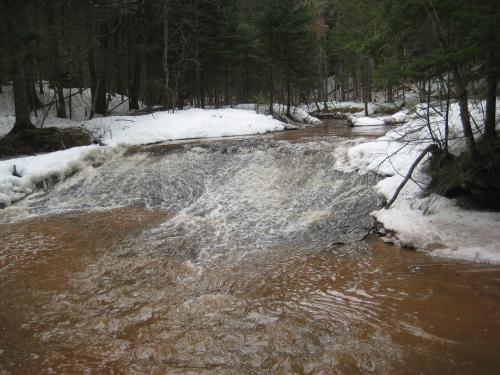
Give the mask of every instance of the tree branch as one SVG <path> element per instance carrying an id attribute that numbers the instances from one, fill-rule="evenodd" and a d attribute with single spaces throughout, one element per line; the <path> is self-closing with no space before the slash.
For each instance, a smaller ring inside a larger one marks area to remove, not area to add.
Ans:
<path id="1" fill-rule="evenodd" d="M 411 178 L 413 172 L 418 165 L 426 155 L 427 153 L 435 151 L 439 149 L 439 148 L 436 144 L 432 144 L 423 150 L 423 151 L 419 156 L 414 162 L 408 172 L 405 178 L 399 186 L 390 201 L 386 204 L 385 209 L 389 209 L 390 207 L 395 201 L 406 184 Z"/>

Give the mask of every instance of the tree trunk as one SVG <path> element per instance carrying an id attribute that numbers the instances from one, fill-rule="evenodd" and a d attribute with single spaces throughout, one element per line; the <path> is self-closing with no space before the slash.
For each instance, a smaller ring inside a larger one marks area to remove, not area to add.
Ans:
<path id="1" fill-rule="evenodd" d="M 89 81 L 90 85 L 91 101 L 91 107 L 89 116 L 90 120 L 94 115 L 94 107 L 96 91 L 97 83 L 97 78 L 95 70 L 94 54 L 93 54 L 90 49 L 88 53 L 88 57 L 89 63 L 88 61 L 89 69 Z"/>
<path id="2" fill-rule="evenodd" d="M 126 84 L 123 85 L 126 87 L 129 100 L 129 111 L 139 110 L 139 92 L 141 69 L 140 60 L 137 55 L 137 50 L 131 48 L 132 42 L 130 35 L 131 28 L 128 16 L 126 19 L 127 24 L 125 28 L 126 36 L 126 42 L 127 48 L 126 57 L 126 69 L 127 73 L 124 80 L 126 76 Z"/>
<path id="3" fill-rule="evenodd" d="M 182 110 L 181 105 L 177 102 L 179 102 L 179 88 L 181 84 L 181 73 L 178 69 L 174 78 L 174 87 L 171 98 L 172 104 L 172 110 L 175 111 L 178 106 L 180 110 Z"/>
<path id="4" fill-rule="evenodd" d="M 446 105 L 445 126 L 445 130 L 444 149 L 445 155 L 448 155 L 449 151 L 449 123 L 450 103 L 451 90 L 450 83 L 450 79 L 448 74 L 447 85 L 447 92 Z"/>
<path id="5" fill-rule="evenodd" d="M 129 71 L 133 77 L 129 77 L 128 82 L 129 109 L 130 110 L 139 110 L 139 89 L 140 83 L 141 67 L 139 58 L 134 54 L 131 60 L 131 66 L 129 67 Z"/>
<path id="6" fill-rule="evenodd" d="M 216 77 L 214 77 L 214 105 L 216 109 L 219 109 L 219 98 L 217 82 Z"/>
<path id="7" fill-rule="evenodd" d="M 43 78 L 41 67 L 40 38 L 37 37 L 35 40 L 35 49 L 36 61 L 38 77 L 38 90 L 40 95 L 44 95 Z M 34 22 L 36 27 L 38 27 L 38 8 L 36 4 L 35 3 L 34 10 Z"/>
<path id="8" fill-rule="evenodd" d="M 468 107 L 468 94 L 465 82 L 456 63 L 449 59 L 449 65 L 453 77 L 455 88 L 455 93 L 460 109 L 460 114 L 464 135 L 465 135 L 469 151 L 473 160 L 477 161 L 479 157 L 472 129 L 469 110 Z M 422 0 L 425 9 L 437 33 L 440 46 L 444 53 L 448 54 L 450 50 L 439 16 L 431 0 Z"/>
<path id="9" fill-rule="evenodd" d="M 56 87 L 58 103 L 57 108 L 57 117 L 62 118 L 67 118 L 63 87 L 64 83 L 64 73 L 62 65 L 62 58 L 60 55 L 59 42 L 57 36 L 57 30 L 55 17 L 52 5 L 52 0 L 45 0 L 45 5 L 47 16 L 47 22 L 49 27 L 50 39 L 50 47 L 52 51 L 53 60 L 52 69 L 52 77 Z"/>
<path id="10" fill-rule="evenodd" d="M 498 78 L 496 72 L 492 71 L 488 76 L 488 87 L 486 107 L 485 126 L 485 130 L 484 137 L 489 140 L 493 140 L 496 136 L 496 108 L 497 92 Z"/>
<path id="11" fill-rule="evenodd" d="M 269 110 L 270 114 L 274 114 L 274 81 L 273 72 L 273 68 L 271 65 L 270 72 L 269 91 L 269 103 L 270 105 Z"/>
<path id="12" fill-rule="evenodd" d="M 225 90 L 224 97 L 225 95 L 224 105 L 226 106 L 230 106 L 231 104 L 230 96 L 229 79 L 229 70 L 226 64 L 224 73 L 225 77 Z"/>
<path id="13" fill-rule="evenodd" d="M 107 50 L 107 44 L 108 32 L 107 21 L 103 20 L 99 24 L 99 34 L 97 38 L 97 47 L 96 66 L 98 67 L 94 110 L 96 114 L 106 115 L 107 111 L 107 101 L 106 97 L 107 79 Z"/>
<path id="14" fill-rule="evenodd" d="M 468 107 L 468 95 L 466 87 L 457 68 L 453 72 L 455 83 L 455 94 L 457 98 L 460 109 L 460 115 L 464 133 L 467 141 L 468 147 L 472 157 L 472 159 L 477 161 L 479 157 L 471 125 L 470 115 Z"/>
<path id="15" fill-rule="evenodd" d="M 394 103 L 394 98 L 393 87 L 391 86 L 390 85 L 387 89 L 387 101 L 390 103 Z"/>
<path id="16" fill-rule="evenodd" d="M 368 106 L 369 98 L 369 89 L 370 91 L 368 80 L 369 82 L 369 77 L 368 68 L 369 70 L 368 63 L 368 57 L 367 59 L 366 57 L 364 66 L 363 83 L 363 92 L 364 100 L 365 116 L 369 116 L 369 110 Z"/>
<path id="17" fill-rule="evenodd" d="M 248 103 L 249 101 L 249 73 L 248 64 L 245 64 L 245 71 L 244 90 L 244 96 L 243 101 L 244 103 Z"/>
<path id="18" fill-rule="evenodd" d="M 86 22 L 87 46 L 87 60 L 89 79 L 89 83 L 91 95 L 91 106 L 90 110 L 89 119 L 92 119 L 94 116 L 94 106 L 96 93 L 97 83 L 96 63 L 95 58 L 95 33 L 94 35 L 95 24 L 91 20 L 90 15 Z"/>
<path id="19" fill-rule="evenodd" d="M 26 71 L 27 58 L 25 40 L 22 39 L 17 31 L 22 29 L 22 27 L 29 27 L 29 21 L 26 25 L 27 12 L 28 2 L 22 1 L 12 3 L 7 10 L 9 11 L 4 20 L 3 13 L 1 22 L 6 22 L 7 26 L 7 30 L 11 30 L 12 32 L 5 41 L 7 42 L 7 51 L 10 58 L 10 62 L 9 66 L 13 83 L 13 91 L 15 111 L 15 122 L 11 133 L 21 133 L 35 128 L 30 117 L 30 111 L 27 92 Z"/>
<path id="20" fill-rule="evenodd" d="M 103 72 L 104 68 L 102 70 L 99 74 L 99 76 L 96 87 L 96 92 L 94 110 L 95 114 L 105 115 L 107 111 L 106 85 L 105 73 Z"/>
<path id="21" fill-rule="evenodd" d="M 287 68 L 287 83 L 286 81 L 287 87 L 287 110 L 286 114 L 290 119 L 291 117 L 291 86 L 289 70 Z"/>
<path id="22" fill-rule="evenodd" d="M 498 36 L 495 32 L 492 26 L 490 26 L 489 39 L 489 46 L 487 66 L 488 71 L 487 80 L 487 93 L 486 104 L 485 127 L 485 132 L 484 137 L 488 140 L 493 140 L 496 136 L 496 102 L 497 96 L 498 74 L 498 59 L 497 44 Z"/>
<path id="23" fill-rule="evenodd" d="M 57 117 L 60 118 L 67 118 L 65 101 L 64 96 L 64 92 L 63 85 L 61 81 L 60 81 L 56 83 L 57 97 L 58 102 L 57 103 Z"/>
<path id="24" fill-rule="evenodd" d="M 25 76 L 24 67 L 18 63 L 14 72 L 13 89 L 14 93 L 15 113 L 16 120 L 13 128 L 11 132 L 14 133 L 20 133 L 34 128 L 34 127 L 31 121 L 27 94 L 26 89 L 27 86 Z"/>
<path id="25" fill-rule="evenodd" d="M 164 0 L 163 5 L 163 62 L 164 80 L 164 97 L 163 104 L 168 108 L 172 108 L 176 105 L 171 101 L 170 80 L 169 55 L 169 0 Z"/>
<path id="26" fill-rule="evenodd" d="M 328 110 L 329 92 L 329 87 L 328 66 L 328 58 L 324 50 L 323 51 L 322 53 L 323 57 L 323 109 L 325 112 Z"/>
<path id="27" fill-rule="evenodd" d="M 34 82 L 30 79 L 31 78 L 27 76 L 25 77 L 26 89 L 28 103 L 30 110 L 34 110 L 39 109 L 42 105 L 37 95 Z"/>
<path id="28" fill-rule="evenodd" d="M 205 77 L 204 70 L 200 69 L 200 105 L 203 110 L 205 107 L 206 98 L 205 97 Z"/>
<path id="29" fill-rule="evenodd" d="M 24 78 L 26 85 L 26 91 L 28 103 L 30 110 L 32 111 L 40 108 L 42 104 L 39 99 L 35 87 L 35 75 L 33 69 L 34 64 L 33 63 L 33 59 L 29 54 L 26 58 L 24 66 L 25 68 Z"/>

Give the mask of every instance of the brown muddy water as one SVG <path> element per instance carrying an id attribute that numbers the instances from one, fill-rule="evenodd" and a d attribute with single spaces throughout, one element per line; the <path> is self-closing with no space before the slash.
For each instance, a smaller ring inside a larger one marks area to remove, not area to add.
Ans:
<path id="1" fill-rule="evenodd" d="M 445 260 L 384 244 L 376 237 L 365 237 L 352 226 L 343 231 L 357 210 L 369 211 L 370 191 L 370 181 L 329 171 L 331 146 L 306 143 L 319 134 L 312 130 L 301 146 L 252 144 L 252 153 L 241 149 L 228 154 L 227 147 L 176 152 L 160 156 L 131 155 L 69 179 L 50 192 L 20 204 L 0 225 L 0 374 L 415 374 L 497 374 L 500 367 L 500 268 Z M 115 179 L 115 200 L 108 208 L 110 187 L 103 182 Z M 11 220 L 18 211 L 28 210 L 30 218 Z M 126 181 L 119 166 L 124 170 L 136 173 Z M 132 183 L 140 177 L 146 180 L 141 186 Z M 207 170 L 193 172 L 194 165 Z M 354 220 L 360 226 L 361 215 Z"/>

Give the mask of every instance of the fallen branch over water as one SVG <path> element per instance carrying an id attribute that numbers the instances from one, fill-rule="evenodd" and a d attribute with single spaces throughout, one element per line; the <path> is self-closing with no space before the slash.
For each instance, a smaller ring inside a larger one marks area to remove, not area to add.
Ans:
<path id="1" fill-rule="evenodd" d="M 400 193 L 408 181 L 410 180 L 413 173 L 415 169 L 422 160 L 429 152 L 433 152 L 437 150 L 438 150 L 438 146 L 436 144 L 432 144 L 423 150 L 423 151 L 419 156 L 414 162 L 408 172 L 406 176 L 402 182 L 397 189 L 390 201 L 386 204 L 385 209 L 389 209 L 391 205 L 395 202 Z"/>

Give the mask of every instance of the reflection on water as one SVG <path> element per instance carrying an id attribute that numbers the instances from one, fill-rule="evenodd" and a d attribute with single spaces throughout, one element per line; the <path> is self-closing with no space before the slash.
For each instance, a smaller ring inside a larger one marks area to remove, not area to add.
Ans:
<path id="1" fill-rule="evenodd" d="M 9 373 L 182 373 L 199 374 L 294 373 L 298 374 L 365 373 L 496 373 L 500 364 L 500 269 L 435 260 L 421 254 L 390 247 L 375 239 L 368 242 L 320 249 L 278 247 L 218 255 L 202 266 L 170 255 L 157 243 L 150 239 L 153 227 L 170 220 L 171 214 L 158 210 L 143 210 L 135 208 L 37 218 L 23 223 L 2 225 L 0 307 L 0 370 Z"/>

